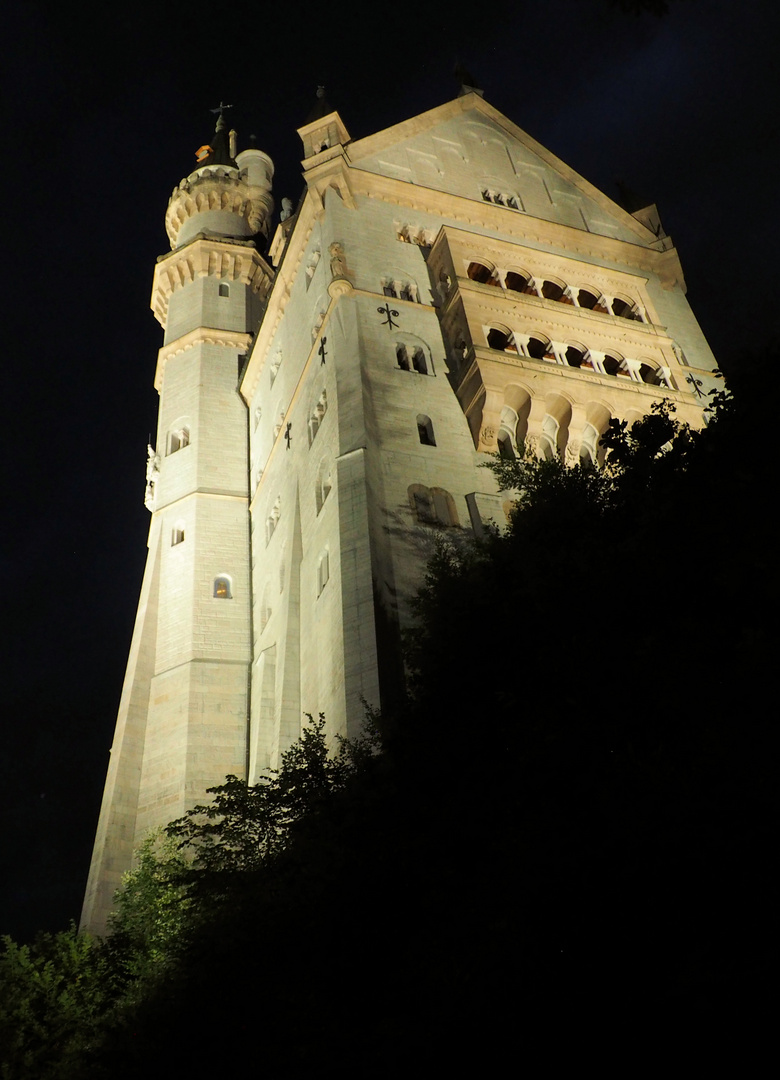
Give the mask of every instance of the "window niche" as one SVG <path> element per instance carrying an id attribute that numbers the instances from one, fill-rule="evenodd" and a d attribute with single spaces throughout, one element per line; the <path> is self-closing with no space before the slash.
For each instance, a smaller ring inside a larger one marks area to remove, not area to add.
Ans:
<path id="1" fill-rule="evenodd" d="M 280 504 L 280 497 L 277 498 L 266 519 L 266 543 L 268 544 L 275 532 L 281 515 Z"/>
<path id="2" fill-rule="evenodd" d="M 327 411 L 327 394 L 324 388 L 315 406 L 310 415 L 308 423 L 308 436 L 309 446 L 311 446 L 318 433 L 320 427 Z"/>
<path id="3" fill-rule="evenodd" d="M 329 580 L 329 552 L 327 548 L 319 555 L 317 570 L 317 596 L 320 596 Z"/>
<path id="4" fill-rule="evenodd" d="M 419 441 L 421 445 L 432 446 L 436 446 L 436 442 L 432 422 L 429 416 L 422 414 L 418 414 L 416 419 Z"/>
<path id="5" fill-rule="evenodd" d="M 452 495 L 446 490 L 436 487 L 431 488 L 415 483 L 408 488 L 408 493 L 411 509 L 419 524 L 446 527 L 459 525 L 457 513 Z"/>
<path id="6" fill-rule="evenodd" d="M 331 467 L 328 462 L 324 461 L 320 463 L 315 484 L 315 494 L 316 514 L 319 515 L 332 489 L 332 476 Z"/>
<path id="7" fill-rule="evenodd" d="M 416 303 L 420 303 L 419 294 L 419 290 L 416 282 L 409 280 L 398 280 L 387 278 L 383 278 L 381 283 L 383 295 L 396 299 L 404 300 Z"/>
<path id="8" fill-rule="evenodd" d="M 431 374 L 425 351 L 421 346 L 407 344 L 403 342 L 396 342 L 395 349 L 397 365 L 401 370 L 409 372 L 413 371 L 425 375 Z"/>
<path id="9" fill-rule="evenodd" d="M 171 455 L 186 447 L 190 444 L 190 431 L 187 426 L 183 426 L 174 430 L 169 434 L 168 443 L 168 454 Z"/>
<path id="10" fill-rule="evenodd" d="M 232 599 L 232 582 L 230 577 L 226 575 L 219 575 L 214 579 L 213 590 L 213 597 L 219 599 Z"/>

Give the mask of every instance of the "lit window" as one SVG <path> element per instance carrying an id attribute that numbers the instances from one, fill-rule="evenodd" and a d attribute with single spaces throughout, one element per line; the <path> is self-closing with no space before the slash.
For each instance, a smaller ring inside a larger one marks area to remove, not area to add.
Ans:
<path id="1" fill-rule="evenodd" d="M 231 582 L 229 577 L 222 575 L 214 579 L 214 584 L 213 597 L 221 599 L 231 599 L 232 595 Z"/>

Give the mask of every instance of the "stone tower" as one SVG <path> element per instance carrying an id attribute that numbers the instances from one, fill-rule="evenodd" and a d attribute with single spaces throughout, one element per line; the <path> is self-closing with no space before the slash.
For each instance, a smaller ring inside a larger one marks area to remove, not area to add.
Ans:
<path id="1" fill-rule="evenodd" d="M 152 513 L 148 561 L 122 699 L 84 913 L 86 925 L 101 930 L 116 886 L 147 830 L 179 815 L 229 772 L 255 780 L 298 735 L 303 714 L 324 712 L 331 732 L 357 733 L 367 701 L 376 706 L 400 688 L 402 673 L 397 644 L 434 535 L 463 536 L 504 520 L 510 497 L 491 488 L 492 475 L 479 466 L 486 452 L 539 454 L 601 463 L 600 436 L 611 418 L 638 419 L 658 400 L 672 400 L 681 419 L 699 427 L 716 364 L 687 303 L 679 258 L 652 205 L 627 213 L 467 88 L 454 102 L 355 142 L 339 117 L 322 102 L 301 134 L 305 192 L 296 213 L 286 210 L 270 245 L 268 266 L 250 238 L 269 229 L 271 161 L 256 149 L 235 155 L 222 120 L 200 166 L 173 193 L 166 218 L 172 251 L 157 262 L 152 306 L 166 333 L 157 366 L 160 414 L 156 451 L 150 448 L 147 501 Z"/>
<path id="2" fill-rule="evenodd" d="M 181 814 L 218 775 L 246 773 L 245 741 L 251 655 L 247 435 L 247 412 L 237 390 L 238 374 L 248 354 L 273 276 L 251 237 L 268 231 L 273 204 L 270 193 L 273 162 L 255 148 L 236 155 L 222 114 L 210 146 L 201 149 L 199 167 L 178 185 L 171 196 L 165 222 L 172 250 L 157 261 L 151 306 L 165 333 L 154 380 L 160 399 L 156 449 L 148 448 L 146 503 L 152 514 L 145 574 L 122 696 L 84 910 L 86 924 L 101 929 L 116 888 L 140 838 L 159 823 Z"/>

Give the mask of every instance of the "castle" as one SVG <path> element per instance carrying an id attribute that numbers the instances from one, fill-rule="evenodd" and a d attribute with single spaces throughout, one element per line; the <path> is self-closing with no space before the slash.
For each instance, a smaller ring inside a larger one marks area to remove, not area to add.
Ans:
<path id="1" fill-rule="evenodd" d="M 171 195 L 165 221 L 172 251 L 158 258 L 151 305 L 165 332 L 154 378 L 160 398 L 156 446 L 148 449 L 146 502 L 151 514 L 147 561 L 83 912 L 84 926 L 101 933 L 122 875 L 146 832 L 181 815 L 230 773 L 255 781 L 299 735 L 304 714 L 324 712 L 330 732 L 355 735 L 363 722 L 365 701 L 378 707 L 403 682 L 397 642 L 435 534 L 479 533 L 488 521 L 503 522 L 508 505 L 481 464 L 487 453 L 559 455 L 569 462 L 601 460 L 600 436 L 612 417 L 636 420 L 660 399 L 673 401 L 679 418 L 699 428 L 717 364 L 688 305 L 678 256 L 652 204 L 629 214 L 499 113 L 474 88 L 464 87 L 456 100 L 356 142 L 323 98 L 302 129 L 304 194 L 296 211 L 287 201 L 273 231 L 272 161 L 256 147 L 239 151 L 221 113 L 211 144 L 200 149 L 196 168 Z"/>

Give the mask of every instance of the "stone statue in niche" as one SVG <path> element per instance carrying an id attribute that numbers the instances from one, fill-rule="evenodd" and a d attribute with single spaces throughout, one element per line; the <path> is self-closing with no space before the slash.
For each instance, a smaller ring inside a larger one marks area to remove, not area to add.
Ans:
<path id="1" fill-rule="evenodd" d="M 146 483 L 145 498 L 145 505 L 149 510 L 153 509 L 154 502 L 155 488 L 160 472 L 160 456 L 150 444 L 147 447 Z"/>
<path id="2" fill-rule="evenodd" d="M 346 263 L 343 246 L 337 242 L 332 242 L 329 247 L 331 273 L 333 278 L 343 278 L 347 276 Z"/>
<path id="3" fill-rule="evenodd" d="M 287 197 L 283 197 L 281 201 L 282 208 L 279 220 L 284 221 L 291 217 L 293 212 L 293 203 L 291 199 Z"/>

